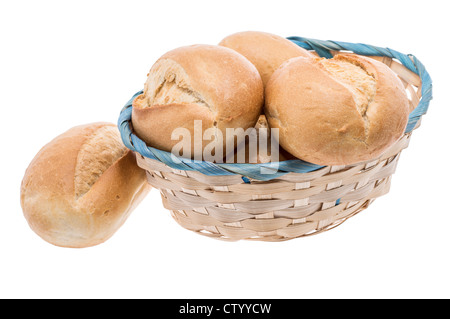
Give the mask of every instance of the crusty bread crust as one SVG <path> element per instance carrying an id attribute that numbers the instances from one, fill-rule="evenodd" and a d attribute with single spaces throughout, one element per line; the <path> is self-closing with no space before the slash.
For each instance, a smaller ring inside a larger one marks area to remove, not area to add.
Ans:
<path id="1" fill-rule="evenodd" d="M 24 215 L 30 226 L 38 235 L 48 242 L 61 247 L 86 247 L 99 244 L 111 237 L 124 222 L 132 210 L 144 197 L 150 189 L 146 181 L 145 172 L 137 166 L 134 154 L 120 143 L 120 135 L 115 125 L 108 123 L 92 123 L 72 128 L 58 136 L 42 148 L 28 166 L 21 184 L 21 203 Z"/>
<path id="2" fill-rule="evenodd" d="M 89 191 L 94 184 L 105 171 L 117 160 L 125 154 L 126 150 L 119 138 L 117 128 L 112 125 L 106 125 L 99 128 L 88 137 L 82 145 L 78 153 L 77 160 L 77 164 L 75 170 L 75 193 L 77 199 Z"/>
<path id="3" fill-rule="evenodd" d="M 318 58 L 293 58 L 284 63 L 273 75 L 266 88 L 266 97 L 265 110 L 270 126 L 280 128 L 280 145 L 293 155 L 303 160 L 320 165 L 347 165 L 369 160 L 378 156 L 403 135 L 408 119 L 409 105 L 405 90 L 399 78 L 389 67 L 373 59 L 352 54 L 340 54 L 328 61 Z"/>
<path id="4" fill-rule="evenodd" d="M 168 52 L 155 62 L 150 71 L 142 94 L 133 101 L 132 123 L 137 135 L 150 146 L 169 152 L 178 141 L 171 138 L 172 132 L 178 128 L 187 128 L 191 134 L 192 157 L 199 158 L 204 147 L 212 141 L 202 139 L 202 147 L 194 152 L 194 120 L 202 120 L 202 134 L 208 129 L 220 130 L 223 137 L 222 145 L 226 147 L 226 128 L 241 128 L 246 129 L 254 126 L 263 108 L 264 91 L 261 79 L 257 70 L 245 57 L 230 49 L 218 46 L 199 44 L 178 48 Z"/>
<path id="5" fill-rule="evenodd" d="M 220 41 L 219 45 L 230 48 L 240 53 L 256 66 L 261 76 L 264 85 L 266 85 L 273 72 L 284 62 L 291 58 L 300 56 L 307 57 L 313 57 L 313 55 L 308 51 L 300 47 L 287 39 L 277 35 L 265 32 L 257 31 L 245 31 L 232 34 Z"/>

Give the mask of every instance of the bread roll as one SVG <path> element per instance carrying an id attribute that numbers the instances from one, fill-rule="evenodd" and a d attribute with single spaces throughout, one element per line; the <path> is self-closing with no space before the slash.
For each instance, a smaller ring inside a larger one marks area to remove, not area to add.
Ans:
<path id="1" fill-rule="evenodd" d="M 274 71 L 284 62 L 290 58 L 302 56 L 305 57 L 312 57 L 312 54 L 287 39 L 277 35 L 269 33 L 256 31 L 246 31 L 235 33 L 224 38 L 219 44 L 220 45 L 230 48 L 242 54 L 251 62 L 255 65 L 258 70 L 265 86 Z"/>
<path id="2" fill-rule="evenodd" d="M 143 93 L 133 101 L 132 122 L 136 134 L 150 146 L 166 151 L 171 152 L 173 147 L 181 141 L 171 139 L 174 129 L 185 128 L 191 135 L 191 157 L 201 160 L 204 147 L 216 139 L 201 138 L 207 129 L 211 129 L 218 142 L 225 147 L 228 140 L 235 140 L 233 136 L 227 136 L 225 128 L 240 128 L 244 130 L 255 125 L 262 110 L 264 94 L 262 81 L 257 70 L 245 57 L 230 49 L 218 46 L 201 44 L 181 47 L 168 52 L 158 59 L 149 72 Z M 201 134 L 200 139 L 201 147 L 194 148 L 195 144 L 194 138 L 195 120 L 201 120 Z M 227 153 L 223 152 L 221 159 Z"/>
<path id="3" fill-rule="evenodd" d="M 75 127 L 58 136 L 42 148 L 33 159 L 26 171 L 21 186 L 21 203 L 24 215 L 32 230 L 48 242 L 57 246 L 80 248 L 99 244 L 110 238 L 125 221 L 130 213 L 149 191 L 145 171 L 138 167 L 133 153 L 122 144 L 118 130 L 114 124 L 104 123 L 94 123 Z"/>
<path id="4" fill-rule="evenodd" d="M 369 160 L 378 156 L 402 136 L 408 121 L 409 105 L 405 90 L 400 80 L 394 72 L 384 64 L 373 59 L 352 54 L 338 54 L 333 59 L 307 58 L 293 58 L 285 63 L 274 73 L 267 86 L 265 111 L 271 128 L 280 128 L 279 137 L 281 146 L 296 157 L 309 162 L 321 165 L 347 165 Z"/>

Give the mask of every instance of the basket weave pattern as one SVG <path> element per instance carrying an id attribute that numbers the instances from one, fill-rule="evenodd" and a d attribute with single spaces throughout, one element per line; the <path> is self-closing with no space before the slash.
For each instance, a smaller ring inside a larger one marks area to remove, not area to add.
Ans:
<path id="1" fill-rule="evenodd" d="M 412 131 L 420 125 L 421 116 L 426 112 L 431 95 L 431 80 L 426 90 L 422 86 L 423 73 L 404 65 L 412 61 L 415 69 L 421 63 L 412 56 L 405 56 L 393 51 L 379 53 L 382 48 L 364 46 L 363 50 L 376 49 L 375 53 L 366 54 L 388 65 L 401 79 L 409 97 L 411 110 L 410 122 L 404 136 L 379 157 L 366 162 L 343 166 L 326 166 L 305 173 L 289 172 L 270 180 L 258 180 L 238 173 L 225 175 L 204 174 L 195 169 L 183 170 L 166 164 L 159 154 L 158 158 L 141 155 L 142 151 L 136 151 L 138 165 L 147 171 L 148 182 L 160 192 L 164 207 L 171 211 L 173 218 L 184 228 L 212 238 L 228 240 L 242 240 L 281 241 L 319 233 L 333 228 L 365 209 L 377 198 L 387 193 L 402 150 L 408 147 Z M 308 49 L 314 50 L 322 56 L 330 57 L 342 50 L 348 51 L 353 48 L 351 44 L 341 44 L 295 37 L 290 40 Z M 123 136 L 123 140 L 130 148 L 134 147 L 130 138 Z M 420 104 L 425 91 L 427 100 Z M 356 50 L 351 51 L 360 54 L 367 53 Z M 125 123 L 119 120 L 119 125 Z"/>
<path id="2" fill-rule="evenodd" d="M 207 236 L 228 240 L 251 239 L 271 241 L 279 241 L 313 234 L 333 228 L 364 209 L 376 198 L 388 193 L 392 175 L 395 171 L 401 150 L 407 147 L 411 134 L 407 134 L 378 160 L 351 166 L 328 166 L 316 171 L 302 174 L 290 173 L 273 181 L 253 181 L 249 184 L 243 182 L 239 175 L 229 177 L 217 176 L 209 176 L 193 171 L 174 170 L 166 165 L 154 160 L 138 156 L 138 165 L 147 171 L 148 182 L 154 187 L 160 190 L 164 207 L 170 210 L 174 219 L 183 227 Z"/>

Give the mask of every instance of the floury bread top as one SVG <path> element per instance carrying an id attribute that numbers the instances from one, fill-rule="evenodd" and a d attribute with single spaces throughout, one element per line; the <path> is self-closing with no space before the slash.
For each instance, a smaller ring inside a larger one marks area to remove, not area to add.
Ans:
<path id="1" fill-rule="evenodd" d="M 173 136 L 178 130 L 183 129 L 187 130 L 191 137 L 191 149 L 184 151 L 190 151 L 191 156 L 202 159 L 203 149 L 212 142 L 217 144 L 216 151 L 224 154 L 224 147 L 230 142 L 236 147 L 235 137 L 226 135 L 226 128 L 239 128 L 244 130 L 254 127 L 262 111 L 264 98 L 263 84 L 257 69 L 244 57 L 238 53 L 228 48 L 212 45 L 193 45 L 175 49 L 163 55 L 151 68 L 144 88 L 144 92 L 134 100 L 132 120 L 136 134 L 151 146 L 170 152 L 177 143 L 178 136 Z M 195 121 L 201 121 L 201 130 L 196 132 L 194 127 Z M 193 147 L 198 140 L 202 143 L 199 148 Z M 194 139 L 194 134 L 200 134 L 200 139 Z M 238 136 L 238 141 L 242 140 L 242 136 Z"/>
<path id="2" fill-rule="evenodd" d="M 273 75 L 267 85 L 265 110 L 270 127 L 279 129 L 280 145 L 293 155 L 305 161 L 321 165 L 349 165 L 375 158 L 397 141 L 404 133 L 408 121 L 409 103 L 404 87 L 397 75 L 386 65 L 373 59 L 352 54 L 339 54 L 332 59 L 308 58 L 293 58 L 282 65 Z"/>

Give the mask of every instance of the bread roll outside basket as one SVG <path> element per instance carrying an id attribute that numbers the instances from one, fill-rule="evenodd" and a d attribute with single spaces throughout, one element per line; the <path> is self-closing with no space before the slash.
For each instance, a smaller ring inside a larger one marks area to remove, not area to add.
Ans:
<path id="1" fill-rule="evenodd" d="M 340 166 L 318 166 L 298 160 L 289 160 L 277 163 L 278 168 L 275 174 L 261 174 L 261 168 L 271 169 L 274 163 L 260 164 L 216 164 L 208 162 L 173 161 L 169 153 L 148 146 L 134 134 L 131 125 L 132 101 L 140 92 L 136 93 L 124 107 L 121 112 L 118 123 L 123 141 L 128 148 L 136 152 L 137 164 L 147 171 L 148 183 L 160 190 L 164 207 L 171 211 L 172 216 L 182 227 L 209 237 L 226 240 L 240 240 L 281 241 L 319 233 L 333 228 L 365 209 L 377 198 L 387 193 L 402 150 L 408 147 L 412 132 L 419 127 L 422 116 L 426 113 L 432 97 L 432 83 L 429 75 L 420 61 L 413 55 L 406 55 L 393 50 L 369 45 L 332 41 L 327 41 L 298 37 L 287 38 L 302 48 L 316 52 L 320 57 L 330 58 L 342 51 L 368 56 L 386 64 L 400 77 L 409 98 L 412 111 L 403 137 L 380 156 L 359 164 Z"/>

